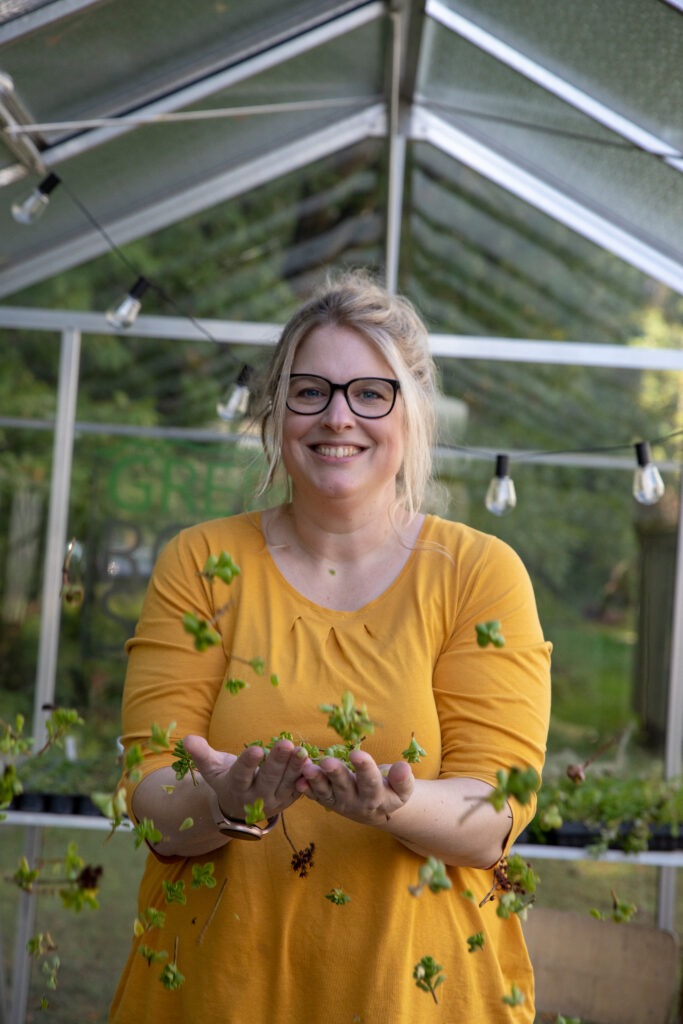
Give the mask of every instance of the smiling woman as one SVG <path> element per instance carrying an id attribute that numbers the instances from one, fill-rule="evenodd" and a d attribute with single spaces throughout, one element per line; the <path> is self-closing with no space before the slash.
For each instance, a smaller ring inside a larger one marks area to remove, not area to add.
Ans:
<path id="1" fill-rule="evenodd" d="M 259 414 L 269 465 L 265 487 L 281 467 L 289 477 L 291 498 L 285 505 L 194 526 L 166 545 L 157 563 L 129 654 L 123 711 L 123 744 L 147 748 L 140 780 L 129 785 L 131 815 L 157 826 L 140 893 L 139 928 L 111 1011 L 114 1024 L 187 1024 L 197 1019 L 224 1024 L 288 1024 L 298 1019 L 335 1024 L 466 1020 L 470 1024 L 530 1024 L 534 1017 L 531 969 L 517 916 L 497 915 L 488 898 L 495 880 L 505 876 L 504 854 L 534 813 L 535 799 L 492 799 L 501 771 L 542 768 L 549 713 L 549 645 L 544 641 L 528 576 L 515 552 L 497 539 L 419 511 L 429 474 L 434 420 L 434 371 L 424 326 L 412 307 L 358 273 L 328 284 L 287 323 L 264 381 Z M 173 754 L 154 745 L 152 723 L 170 720 L 197 770 L 177 779 Z M 212 627 L 216 642 L 199 654 L 181 625 L 185 609 Z M 244 677 L 246 651 L 276 668 L 277 689 Z M 240 571 L 213 587 L 204 568 L 219 551 L 229 552 Z M 506 643 L 486 653 L 477 643 L 477 624 L 500 619 Z M 150 964 L 171 955 L 173 986 L 150 980 Z M 216 889 L 197 884 L 199 876 L 215 881 Z"/>

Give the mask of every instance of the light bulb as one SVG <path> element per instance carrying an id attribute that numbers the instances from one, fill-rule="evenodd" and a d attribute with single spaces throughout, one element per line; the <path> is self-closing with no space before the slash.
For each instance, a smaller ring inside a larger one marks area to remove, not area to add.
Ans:
<path id="1" fill-rule="evenodd" d="M 650 447 L 647 441 L 634 444 L 638 464 L 633 477 L 633 497 L 642 505 L 653 505 L 657 503 L 665 492 L 665 485 L 657 468 L 650 460 Z"/>
<path id="2" fill-rule="evenodd" d="M 111 307 L 105 314 L 106 321 L 113 327 L 121 329 L 127 329 L 134 323 L 141 308 L 141 298 L 150 285 L 144 277 L 139 277 L 129 292 L 115 307 Z"/>
<path id="3" fill-rule="evenodd" d="M 54 173 L 50 173 L 23 201 L 13 203 L 11 209 L 12 216 L 16 222 L 26 225 L 31 225 L 43 214 L 49 203 L 49 196 L 60 182 L 60 178 Z"/>
<path id="4" fill-rule="evenodd" d="M 232 422 L 244 416 L 247 412 L 250 398 L 250 390 L 248 384 L 252 374 L 252 368 L 245 364 L 242 368 L 236 380 L 232 385 L 226 401 L 218 404 L 216 408 L 220 418 L 227 422 Z"/>
<path id="5" fill-rule="evenodd" d="M 485 505 L 488 511 L 497 516 L 501 516 L 511 511 L 516 505 L 516 494 L 514 482 L 509 475 L 509 456 L 499 454 L 496 459 L 495 475 L 490 481 L 485 498 Z"/>

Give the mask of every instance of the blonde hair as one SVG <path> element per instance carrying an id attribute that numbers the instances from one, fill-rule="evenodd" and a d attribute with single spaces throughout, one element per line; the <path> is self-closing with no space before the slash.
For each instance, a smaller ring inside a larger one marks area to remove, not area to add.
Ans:
<path id="1" fill-rule="evenodd" d="M 404 297 L 390 294 L 364 271 L 352 271 L 327 280 L 285 325 L 262 383 L 255 413 L 255 421 L 260 425 L 262 441 L 267 460 L 267 470 L 259 493 L 263 494 L 271 484 L 280 464 L 288 380 L 298 347 L 312 330 L 320 326 L 342 326 L 354 330 L 377 349 L 391 368 L 400 385 L 400 395 L 404 405 L 404 460 L 397 479 L 397 504 L 412 516 L 420 510 L 432 470 L 432 448 L 435 432 L 435 367 L 429 349 L 427 329 L 412 304 Z"/>

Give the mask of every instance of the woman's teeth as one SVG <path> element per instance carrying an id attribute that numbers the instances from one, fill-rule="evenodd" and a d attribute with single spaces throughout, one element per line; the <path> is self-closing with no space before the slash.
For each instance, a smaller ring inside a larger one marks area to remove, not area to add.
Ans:
<path id="1" fill-rule="evenodd" d="M 321 455 L 327 457 L 339 458 L 350 457 L 358 453 L 361 450 L 355 446 L 337 446 L 317 445 L 314 450 Z"/>

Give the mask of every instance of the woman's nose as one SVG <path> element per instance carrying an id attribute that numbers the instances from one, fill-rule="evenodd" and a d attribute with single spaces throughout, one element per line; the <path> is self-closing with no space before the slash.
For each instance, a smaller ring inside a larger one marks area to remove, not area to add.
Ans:
<path id="1" fill-rule="evenodd" d="M 349 406 L 345 396 L 342 390 L 340 389 L 334 391 L 330 402 L 323 414 L 323 421 L 336 429 L 349 425 L 353 425 L 354 421 L 354 416 Z"/>

